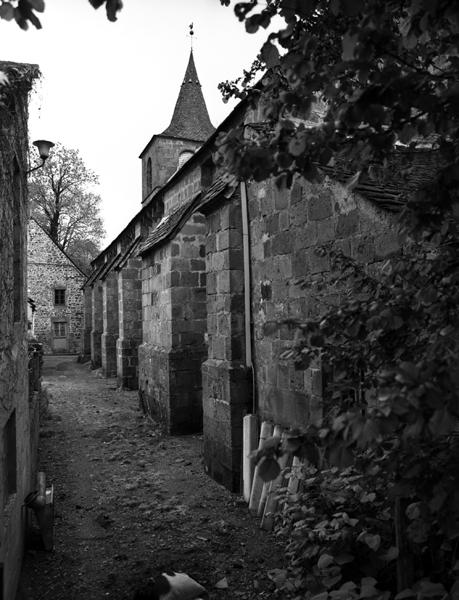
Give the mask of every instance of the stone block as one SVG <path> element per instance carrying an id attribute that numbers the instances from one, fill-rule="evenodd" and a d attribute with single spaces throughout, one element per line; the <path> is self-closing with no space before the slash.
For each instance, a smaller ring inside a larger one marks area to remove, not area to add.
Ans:
<path id="1" fill-rule="evenodd" d="M 336 227 L 336 234 L 337 238 L 346 238 L 352 236 L 358 232 L 359 224 L 359 214 L 357 209 L 355 209 L 346 214 L 339 214 Z"/>
<path id="2" fill-rule="evenodd" d="M 334 216 L 329 218 L 325 219 L 317 222 L 317 243 L 322 244 L 334 240 L 336 233 L 335 234 L 336 224 Z"/>
<path id="3" fill-rule="evenodd" d="M 309 272 L 309 260 L 310 250 L 300 250 L 295 253 L 293 258 L 292 265 L 293 276 L 298 277 L 304 275 Z"/>
<path id="4" fill-rule="evenodd" d="M 199 285 L 199 273 L 194 271 L 190 271 L 188 272 L 182 272 L 180 276 L 180 282 L 183 287 L 195 287 Z"/>
<path id="5" fill-rule="evenodd" d="M 400 244 L 399 237 L 397 233 L 392 231 L 386 231 L 376 237 L 374 242 L 375 246 L 375 253 L 378 258 L 384 258 L 393 254 L 400 250 Z"/>
<path id="6" fill-rule="evenodd" d="M 286 254 L 291 252 L 292 248 L 292 238 L 289 232 L 281 232 L 276 235 L 272 238 L 272 247 L 271 249 L 272 255 Z"/>
<path id="7" fill-rule="evenodd" d="M 274 206 L 276 210 L 282 210 L 287 208 L 289 204 L 290 194 L 289 189 L 285 187 L 279 189 L 277 186 L 274 186 L 275 193 L 274 196 Z"/>
<path id="8" fill-rule="evenodd" d="M 325 219 L 329 217 L 333 214 L 332 202 L 330 196 L 326 194 L 321 194 L 309 197 L 308 202 L 308 216 L 309 220 L 315 221 Z"/>
<path id="9" fill-rule="evenodd" d="M 190 261 L 190 267 L 192 271 L 205 271 L 206 265 L 206 264 L 205 260 L 199 259 L 193 259 L 191 260 Z"/>

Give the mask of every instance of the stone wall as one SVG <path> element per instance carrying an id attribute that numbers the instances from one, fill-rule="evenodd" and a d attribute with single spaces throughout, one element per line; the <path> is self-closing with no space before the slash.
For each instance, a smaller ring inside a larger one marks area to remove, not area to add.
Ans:
<path id="1" fill-rule="evenodd" d="M 36 222 L 31 219 L 29 225 L 28 258 L 28 294 L 34 301 L 36 305 L 35 322 L 35 335 L 38 341 L 43 344 L 44 353 L 66 353 L 75 354 L 81 352 L 83 343 L 84 303 L 82 287 L 86 278 Z M 65 305 L 55 304 L 55 288 L 65 290 Z M 65 323 L 65 338 L 56 336 L 55 322 Z"/>
<path id="2" fill-rule="evenodd" d="M 182 176 L 177 184 L 166 191 L 164 195 L 164 214 L 168 215 L 174 212 L 178 208 L 182 206 L 201 190 L 201 170 L 198 166 L 187 172 Z"/>
<path id="3" fill-rule="evenodd" d="M 119 336 L 117 340 L 117 376 L 119 386 L 129 389 L 138 389 L 138 348 L 142 341 L 142 297 L 141 293 L 142 281 L 142 261 L 138 258 L 130 258 L 127 262 L 118 272 L 118 298 L 119 320 Z"/>
<path id="4" fill-rule="evenodd" d="M 101 367 L 102 362 L 101 338 L 103 331 L 103 303 L 102 282 L 98 279 L 90 286 L 92 302 L 92 318 L 91 341 L 91 364 L 92 368 L 96 368 Z"/>
<path id="5" fill-rule="evenodd" d="M 242 421 L 244 414 L 251 412 L 251 372 L 246 366 L 244 315 L 244 281 L 242 228 L 240 198 L 235 196 L 231 200 L 206 209 L 208 226 L 206 239 L 207 289 L 207 328 L 208 356 L 203 366 L 203 400 L 204 458 L 206 469 L 213 478 L 233 491 L 239 491 L 240 487 L 242 456 Z"/>
<path id="6" fill-rule="evenodd" d="M 28 386 L 27 304 L 26 263 L 28 207 L 27 202 L 27 177 L 28 161 L 27 116 L 28 94 L 34 77 L 38 75 L 38 70 L 35 66 L 6 63 L 0 63 L 0 71 L 8 73 L 10 84 L 2 87 L 2 102 L 0 106 L 0 121 L 2 125 L 2 134 L 0 140 L 0 304 L 0 538 L 0 569 L 3 574 L 0 593 L 1 598 L 14 599 L 23 557 L 25 525 L 24 498 L 35 486 L 35 474 L 31 456 L 37 432 L 31 426 L 33 407 L 29 401 Z"/>
<path id="7" fill-rule="evenodd" d="M 206 326 L 205 275 L 205 218 L 195 213 L 174 237 L 172 243 L 166 242 L 145 254 L 143 258 L 142 289 L 143 342 L 139 349 L 139 388 L 141 401 L 145 410 L 161 422 L 169 433 L 180 434 L 200 431 L 202 427 L 201 366 L 206 354 L 204 335 Z"/>
<path id="8" fill-rule="evenodd" d="M 88 286 L 83 289 L 84 303 L 83 333 L 81 353 L 81 360 L 84 362 L 91 359 L 91 341 L 92 319 L 92 290 L 90 286 Z"/>
<path id="9" fill-rule="evenodd" d="M 327 278 L 330 271 L 329 256 L 320 251 L 326 243 L 357 260 L 367 264 L 380 261 L 398 249 L 398 239 L 392 217 L 369 202 L 347 191 L 340 185 L 329 180 L 315 185 L 298 178 L 290 190 L 278 190 L 270 181 L 249 186 L 249 201 L 252 278 L 252 305 L 254 348 L 259 417 L 283 426 L 300 426 L 319 416 L 322 389 L 320 369 L 311 368 L 304 372 L 295 370 L 291 360 L 281 360 L 281 354 L 293 345 L 294 332 L 285 325 L 270 335 L 265 334 L 265 323 L 289 318 L 303 320 L 317 317 L 330 305 L 339 302 L 337 291 L 327 286 Z M 304 290 L 295 282 L 304 279 L 308 285 Z"/>
<path id="10" fill-rule="evenodd" d="M 102 310 L 103 332 L 101 336 L 101 363 L 104 376 L 109 377 L 114 377 L 117 373 L 117 350 L 116 345 L 119 332 L 118 301 L 118 274 L 114 271 L 110 271 L 102 281 Z"/>

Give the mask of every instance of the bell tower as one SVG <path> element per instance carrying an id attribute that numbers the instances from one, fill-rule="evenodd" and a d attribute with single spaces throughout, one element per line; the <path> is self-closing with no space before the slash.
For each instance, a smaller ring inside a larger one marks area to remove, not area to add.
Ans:
<path id="1" fill-rule="evenodd" d="M 205 142 L 215 129 L 211 123 L 194 62 L 193 50 L 191 47 L 188 63 L 175 106 L 170 124 L 162 133 L 154 135 L 140 155 L 142 162 L 142 205 L 148 203 L 156 190 L 163 186 L 175 171 L 184 164 L 189 157 Z"/>

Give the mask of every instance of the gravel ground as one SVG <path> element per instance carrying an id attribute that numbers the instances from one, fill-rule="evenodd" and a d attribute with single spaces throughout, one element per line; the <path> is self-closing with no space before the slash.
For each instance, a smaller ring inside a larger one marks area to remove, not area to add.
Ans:
<path id="1" fill-rule="evenodd" d="M 46 472 L 47 485 L 54 484 L 55 496 L 54 551 L 50 552 L 31 547 L 26 553 L 18 600 L 73 600 L 128 599 L 151 578 L 163 570 L 184 571 L 207 587 L 211 600 L 265 599 L 274 597 L 273 586 L 266 572 L 282 566 L 283 552 L 274 535 L 261 531 L 242 500 L 218 485 L 204 473 L 201 456 L 202 440 L 200 436 L 164 437 L 157 426 L 139 412 L 136 392 L 117 391 L 115 380 L 101 378 L 99 373 L 77 363 L 74 357 L 45 357 L 44 384 L 50 395 L 48 412 L 42 425 L 40 444 L 40 469 Z"/>

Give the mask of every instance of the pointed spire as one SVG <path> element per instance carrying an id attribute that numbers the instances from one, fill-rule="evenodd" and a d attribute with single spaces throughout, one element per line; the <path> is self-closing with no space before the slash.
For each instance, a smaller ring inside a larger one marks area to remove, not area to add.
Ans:
<path id="1" fill-rule="evenodd" d="M 193 51 L 191 50 L 188 64 L 175 107 L 172 119 L 169 126 L 162 134 L 166 136 L 182 138 L 199 141 L 205 141 L 215 130 L 210 120 L 198 77 L 193 56 Z"/>

